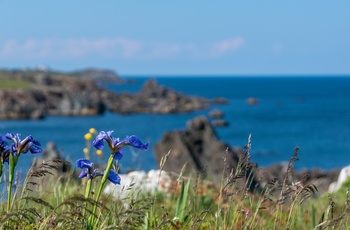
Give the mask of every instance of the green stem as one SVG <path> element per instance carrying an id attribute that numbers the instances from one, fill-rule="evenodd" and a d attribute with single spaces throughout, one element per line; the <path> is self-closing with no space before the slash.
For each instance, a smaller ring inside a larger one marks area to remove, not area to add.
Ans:
<path id="1" fill-rule="evenodd" d="M 92 180 L 93 179 L 88 179 L 87 182 L 85 194 L 85 198 L 88 198 L 91 190 Z"/>
<path id="2" fill-rule="evenodd" d="M 0 181 L 1 183 L 3 169 L 3 164 L 4 163 L 0 162 Z"/>
<path id="3" fill-rule="evenodd" d="M 92 179 L 88 179 L 87 181 L 85 194 L 85 198 L 87 199 L 89 198 L 90 190 L 91 192 Z M 83 211 L 83 215 L 84 217 L 86 212 L 87 206 L 87 202 L 85 202 L 85 207 Z"/>
<path id="4" fill-rule="evenodd" d="M 101 195 L 102 191 L 106 181 L 107 181 L 108 175 L 110 171 L 112 168 L 114 160 L 113 156 L 115 155 L 111 154 L 108 160 L 107 167 L 102 178 L 100 186 L 98 191 L 97 194 L 95 201 L 96 201 L 94 205 L 93 212 L 93 214 L 91 218 L 91 222 L 89 221 L 88 225 L 88 229 L 93 229 L 95 217 L 97 206 L 97 204 Z"/>
<path id="5" fill-rule="evenodd" d="M 7 212 L 9 213 L 11 209 L 11 203 L 12 193 L 12 189 L 14 174 L 14 169 L 16 165 L 16 158 L 11 154 L 10 153 L 9 160 L 9 180 L 8 187 L 7 208 Z"/>

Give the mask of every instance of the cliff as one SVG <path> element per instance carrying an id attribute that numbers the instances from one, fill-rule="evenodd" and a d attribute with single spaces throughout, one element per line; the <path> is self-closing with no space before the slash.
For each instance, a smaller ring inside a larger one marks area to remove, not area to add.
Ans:
<path id="1" fill-rule="evenodd" d="M 163 86 L 159 86 L 156 80 L 151 80 L 145 83 L 141 91 L 135 94 L 123 93 L 119 93 L 105 89 L 98 83 L 124 83 L 113 71 L 89 69 L 89 70 L 80 71 L 69 73 L 33 70 L 26 71 L 16 70 L 10 71 L 4 70 L 0 71 L 0 119 L 39 119 L 48 115 L 67 115 L 71 116 L 80 115 L 97 115 L 107 111 L 124 114 L 137 113 L 159 113 L 163 114 L 172 113 L 184 113 L 207 108 L 210 103 L 207 99 L 185 95 L 174 91 Z"/>

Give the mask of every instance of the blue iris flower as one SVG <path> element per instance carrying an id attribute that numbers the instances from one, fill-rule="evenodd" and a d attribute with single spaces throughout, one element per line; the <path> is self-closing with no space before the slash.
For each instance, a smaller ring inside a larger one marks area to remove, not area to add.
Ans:
<path id="1" fill-rule="evenodd" d="M 112 135 L 113 131 L 107 131 L 109 132 L 101 131 L 94 141 L 93 142 L 93 146 L 97 149 L 102 150 L 104 147 L 104 141 L 106 141 L 110 150 L 112 151 L 114 155 L 114 159 L 119 160 L 123 157 L 123 153 L 121 149 L 124 146 L 129 145 L 143 150 L 147 150 L 149 145 L 149 143 L 148 142 L 144 144 L 143 144 L 137 136 L 133 135 L 127 137 L 123 140 L 120 141 L 119 138 L 114 138 Z"/>
<path id="2" fill-rule="evenodd" d="M 11 153 L 11 149 L 7 142 L 6 143 L 5 138 L 4 136 L 0 136 L 0 160 L 2 164 L 5 162 L 9 163 L 9 156 Z"/>
<path id="3" fill-rule="evenodd" d="M 82 171 L 79 176 L 79 178 L 82 178 L 87 177 L 88 179 L 92 179 L 98 176 L 102 176 L 105 174 L 102 172 L 98 172 L 96 171 L 98 170 L 93 168 L 94 163 L 86 159 L 82 158 L 83 159 L 78 159 L 76 162 L 76 166 L 82 169 Z M 111 170 L 108 175 L 108 180 L 112 182 L 114 184 L 120 184 L 121 179 L 119 175 L 113 170 Z"/>
<path id="4" fill-rule="evenodd" d="M 12 140 L 14 144 L 12 144 L 12 149 L 11 149 L 13 154 L 17 153 L 17 155 L 20 155 L 22 153 L 26 153 L 29 151 L 32 153 L 38 153 L 42 152 L 42 149 L 39 147 L 41 146 L 39 142 L 36 140 L 30 135 L 25 138 L 22 141 L 20 138 L 20 134 L 16 134 L 8 133 L 6 134 L 6 138 Z"/>

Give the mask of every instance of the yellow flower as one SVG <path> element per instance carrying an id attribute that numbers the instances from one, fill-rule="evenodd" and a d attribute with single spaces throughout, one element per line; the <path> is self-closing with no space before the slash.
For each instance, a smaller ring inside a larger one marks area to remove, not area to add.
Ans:
<path id="1" fill-rule="evenodd" d="M 85 140 L 87 140 L 87 141 L 92 139 L 92 134 L 90 133 L 86 133 L 84 136 Z"/>
<path id="2" fill-rule="evenodd" d="M 89 150 L 88 148 L 84 148 L 83 150 L 84 154 L 88 154 Z"/>
<path id="3" fill-rule="evenodd" d="M 97 133 L 97 130 L 94 128 L 90 128 L 89 131 L 89 133 L 93 134 Z"/>
<path id="4" fill-rule="evenodd" d="M 101 155 L 103 153 L 102 150 L 96 150 L 96 154 L 99 155 Z"/>

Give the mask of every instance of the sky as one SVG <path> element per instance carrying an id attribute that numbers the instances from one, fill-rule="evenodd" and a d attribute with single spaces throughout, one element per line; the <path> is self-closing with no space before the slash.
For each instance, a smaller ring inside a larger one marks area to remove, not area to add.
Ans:
<path id="1" fill-rule="evenodd" d="M 71 71 L 87 68 L 99 68 L 115 70 L 120 76 L 215 75 L 241 76 L 246 75 L 350 75 L 350 0 L 296 0 L 292 1 L 270 0 L 255 0 L 241 1 L 227 0 L 209 1 L 205 0 L 177 1 L 156 0 L 136 1 L 106 0 L 102 1 L 82 0 L 62 0 L 58 1 L 36 0 L 27 1 L 11 0 L 0 0 L 0 68 L 36 68 L 43 65 L 54 70 Z"/>

